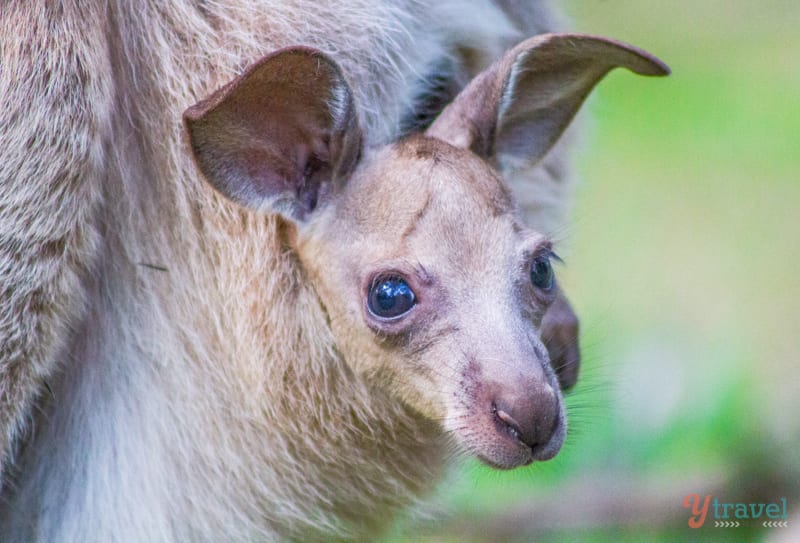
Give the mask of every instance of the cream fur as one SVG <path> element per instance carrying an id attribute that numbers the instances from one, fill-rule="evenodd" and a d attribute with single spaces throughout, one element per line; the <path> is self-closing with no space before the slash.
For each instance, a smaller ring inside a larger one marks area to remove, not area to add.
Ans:
<path id="1" fill-rule="evenodd" d="M 443 58 L 474 50 L 472 75 L 516 40 L 555 25 L 542 2 L 316 0 L 65 2 L 5 2 L 0 12 L 0 270 L 0 449 L 5 459 L 0 535 L 2 541 L 218 541 L 367 539 L 382 530 L 395 514 L 429 491 L 442 472 L 451 445 L 439 428 L 352 372 L 339 355 L 323 309 L 276 218 L 248 212 L 223 199 L 200 179 L 188 155 L 180 121 L 182 110 L 238 74 L 251 61 L 281 46 L 304 43 L 324 50 L 341 65 L 353 89 L 368 144 L 392 141 L 424 75 Z M 555 230 L 570 189 L 561 148 L 541 166 L 512 183 L 518 193 L 539 194 L 530 184 L 547 185 L 554 198 L 527 202 L 544 231 Z"/>

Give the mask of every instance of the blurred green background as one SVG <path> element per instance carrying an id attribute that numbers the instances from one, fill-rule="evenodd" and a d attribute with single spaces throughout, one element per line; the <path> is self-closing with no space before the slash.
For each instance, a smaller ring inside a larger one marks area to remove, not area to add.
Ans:
<path id="1" fill-rule="evenodd" d="M 582 378 L 568 399 L 571 428 L 565 449 L 553 461 L 503 474 L 471 463 L 444 485 L 434 503 L 442 511 L 435 521 L 417 518 L 400 527 L 393 541 L 800 541 L 800 3 L 795 0 L 728 1 L 566 0 L 561 3 L 578 31 L 615 37 L 644 48 L 666 61 L 674 71 L 668 79 L 646 79 L 617 69 L 602 82 L 587 106 L 590 130 L 577 160 L 582 179 L 564 243 L 567 263 L 559 277 L 582 320 Z M 789 528 L 767 528 L 752 520 L 737 528 L 715 528 L 711 513 L 702 529 L 688 529 L 683 497 L 689 493 L 710 494 L 723 502 L 775 502 L 786 497 L 790 513 Z"/>

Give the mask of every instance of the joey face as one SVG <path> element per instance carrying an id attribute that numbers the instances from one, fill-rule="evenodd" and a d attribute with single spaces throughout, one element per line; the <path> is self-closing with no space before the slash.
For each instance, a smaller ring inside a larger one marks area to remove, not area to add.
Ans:
<path id="1" fill-rule="evenodd" d="M 358 169 L 342 193 L 305 227 L 298 230 L 298 253 L 329 315 L 338 346 L 349 363 L 428 417 L 440 421 L 470 451 L 493 466 L 509 468 L 554 456 L 563 442 L 566 424 L 558 381 L 540 337 L 540 320 L 558 292 L 550 265 L 550 244 L 544 237 L 525 228 L 514 215 L 510 196 L 494 170 L 473 154 L 432 138 L 416 136 L 377 152 Z"/>
<path id="2" fill-rule="evenodd" d="M 279 214 L 297 227 L 296 252 L 328 315 L 338 348 L 352 368 L 450 431 L 465 448 L 494 467 L 509 468 L 552 457 L 563 443 L 566 423 L 559 385 L 571 387 L 577 375 L 577 319 L 552 278 L 549 242 L 517 221 L 512 201 L 500 177 L 518 167 L 537 163 L 556 141 L 594 85 L 611 69 L 620 65 L 642 75 L 665 75 L 669 69 L 648 53 L 612 40 L 579 34 L 548 34 L 521 42 L 471 82 L 424 133 L 377 150 L 364 150 L 352 91 L 336 62 L 318 50 L 294 46 L 266 56 L 238 78 L 183 113 L 190 146 L 197 166 L 208 182 L 229 199 L 256 211 Z M 556 377 L 541 334 L 560 366 Z"/>

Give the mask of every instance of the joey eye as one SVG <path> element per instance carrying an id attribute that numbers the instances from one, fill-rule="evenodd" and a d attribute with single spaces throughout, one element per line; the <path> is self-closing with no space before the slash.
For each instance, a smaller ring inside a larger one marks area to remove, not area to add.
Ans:
<path id="1" fill-rule="evenodd" d="M 550 260 L 549 255 L 544 255 L 534 258 L 531 267 L 531 281 L 535 287 L 544 291 L 550 290 L 553 286 L 554 280 L 554 275 Z"/>
<path id="2" fill-rule="evenodd" d="M 389 319 L 401 316 L 410 310 L 415 305 L 415 297 L 414 293 L 408 284 L 404 279 L 397 277 L 391 277 L 376 281 L 371 288 L 368 297 L 368 307 L 371 313 L 379 318 Z"/>

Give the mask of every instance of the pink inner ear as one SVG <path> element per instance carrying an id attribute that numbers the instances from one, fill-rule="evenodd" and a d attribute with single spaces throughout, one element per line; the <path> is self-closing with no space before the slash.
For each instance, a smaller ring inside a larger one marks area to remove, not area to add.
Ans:
<path id="1" fill-rule="evenodd" d="M 238 78 L 219 90 L 208 99 L 187 110 L 184 116 L 193 152 L 200 169 L 210 183 L 229 198 L 249 206 L 262 208 L 264 204 L 282 202 L 279 212 L 286 213 L 286 200 L 292 200 L 290 207 L 302 214 L 311 211 L 335 174 L 350 175 L 350 169 L 337 173 L 334 168 L 345 161 L 342 157 L 357 154 L 349 147 L 360 146 L 360 137 L 350 90 L 336 65 L 322 53 L 308 48 L 295 47 L 279 51 L 264 58 Z"/>
<path id="2" fill-rule="evenodd" d="M 250 190 L 253 197 L 262 200 L 268 199 L 271 195 L 276 195 L 289 191 L 299 182 L 297 178 L 298 170 L 293 161 L 287 160 L 287 157 L 280 157 L 267 154 L 263 149 L 252 148 L 248 149 L 242 149 L 240 154 L 233 159 L 235 164 L 241 164 L 243 172 L 244 181 L 240 183 L 241 188 Z"/>

